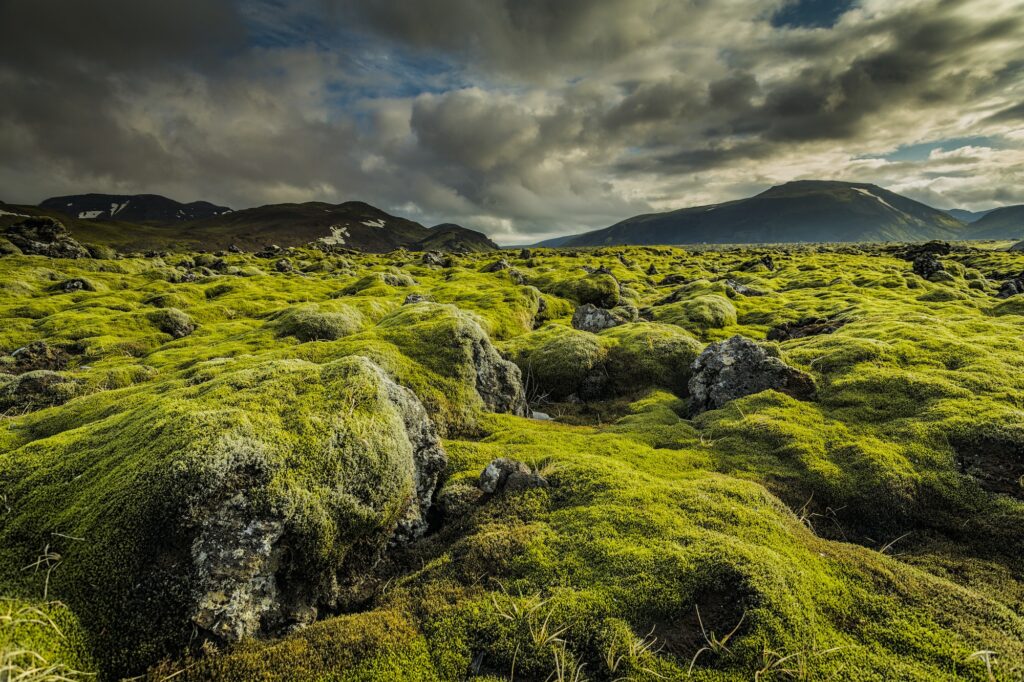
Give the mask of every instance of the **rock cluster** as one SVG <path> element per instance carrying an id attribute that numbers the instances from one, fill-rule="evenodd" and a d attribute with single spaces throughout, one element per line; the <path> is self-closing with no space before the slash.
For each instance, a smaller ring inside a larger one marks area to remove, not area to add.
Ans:
<path id="1" fill-rule="evenodd" d="M 810 375 L 786 364 L 780 359 L 769 354 L 764 347 L 747 338 L 738 335 L 718 343 L 709 345 L 694 362 L 689 386 L 691 411 L 695 414 L 721 407 L 730 401 L 766 390 L 773 389 L 799 399 L 809 399 L 815 392 L 814 380 Z"/>
<path id="2" fill-rule="evenodd" d="M 771 341 L 782 341 L 832 333 L 846 324 L 846 321 L 833 318 L 806 317 L 792 322 L 787 322 L 770 329 L 767 334 L 767 339 Z"/>
<path id="3" fill-rule="evenodd" d="M 479 479 L 478 486 L 485 494 L 510 493 L 520 492 L 529 488 L 548 487 L 548 481 L 539 474 L 533 471 L 525 464 L 517 460 L 509 458 L 496 458 L 481 473 Z"/>
<path id="4" fill-rule="evenodd" d="M 572 325 L 575 329 L 595 333 L 610 328 L 638 320 L 638 310 L 631 306 L 621 306 L 611 309 L 600 308 L 590 303 L 587 303 L 577 308 L 572 318 Z"/>
<path id="5" fill-rule="evenodd" d="M 4 236 L 26 255 L 38 255 L 53 258 L 66 258 L 77 259 L 90 257 L 88 250 L 69 235 L 67 228 L 60 222 L 50 217 L 31 217 L 9 227 Z"/>
<path id="6" fill-rule="evenodd" d="M 912 268 L 914 273 L 925 279 L 932 279 L 937 273 L 945 271 L 944 265 L 931 253 L 922 253 L 914 258 Z"/>

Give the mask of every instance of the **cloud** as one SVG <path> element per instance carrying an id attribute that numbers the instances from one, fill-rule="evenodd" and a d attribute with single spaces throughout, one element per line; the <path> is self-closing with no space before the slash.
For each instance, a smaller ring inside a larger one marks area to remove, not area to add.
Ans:
<path id="1" fill-rule="evenodd" d="M 450 221 L 490 230 L 500 241 L 515 242 L 605 226 L 636 213 L 736 198 L 791 179 L 821 177 L 875 182 L 942 206 L 988 207 L 993 203 L 1022 202 L 1024 63 L 1017 54 L 1024 39 L 1023 0 L 863 0 L 829 13 L 810 0 L 624 0 L 614 3 L 592 0 L 440 0 L 428 4 L 381 0 L 182 0 L 173 4 L 154 0 L 9 0 L 0 9 L 0 184 L 6 201 L 34 202 L 51 195 L 86 191 L 159 192 L 187 200 L 202 198 L 237 206 L 283 201 L 361 199 L 429 223 Z M 926 143 L 942 149 L 913 161 L 886 159 L 893 150 Z M 941 145 L 943 139 L 992 139 L 992 145 Z"/>

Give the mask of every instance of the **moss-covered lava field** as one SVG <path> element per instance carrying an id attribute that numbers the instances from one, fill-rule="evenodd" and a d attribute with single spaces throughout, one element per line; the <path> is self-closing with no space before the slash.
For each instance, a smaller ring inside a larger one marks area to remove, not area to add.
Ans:
<path id="1" fill-rule="evenodd" d="M 59 258 L 22 255 L 6 243 L 0 277 L 0 679 L 303 680 L 1022 680 L 1024 662 L 1024 298 L 1005 286 L 1024 270 L 1024 254 L 980 246 L 807 246 L 698 250 L 640 247 L 451 255 L 400 251 L 379 255 L 297 249 L 275 254 L 177 254 Z"/>

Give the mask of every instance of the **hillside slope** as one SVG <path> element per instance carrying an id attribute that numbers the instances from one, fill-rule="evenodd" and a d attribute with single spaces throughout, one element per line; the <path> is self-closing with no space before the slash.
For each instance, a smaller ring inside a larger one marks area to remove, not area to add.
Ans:
<path id="1" fill-rule="evenodd" d="M 443 223 L 430 228 L 430 234 L 413 246 L 414 250 L 428 251 L 435 250 L 464 253 L 492 251 L 501 249 L 498 245 L 482 233 L 451 223 Z"/>
<path id="2" fill-rule="evenodd" d="M 588 246 L 630 244 L 745 243 L 903 241 L 960 238 L 965 224 L 946 213 L 873 185 L 826 181 L 797 181 L 774 187 L 751 198 L 712 205 L 633 217 L 605 229 L 578 235 L 566 241 L 564 246 Z"/>
<path id="3" fill-rule="evenodd" d="M 1015 239 L 1024 238 L 1024 205 L 1014 205 L 993 210 L 977 221 L 970 225 L 967 231 L 969 239 Z"/>

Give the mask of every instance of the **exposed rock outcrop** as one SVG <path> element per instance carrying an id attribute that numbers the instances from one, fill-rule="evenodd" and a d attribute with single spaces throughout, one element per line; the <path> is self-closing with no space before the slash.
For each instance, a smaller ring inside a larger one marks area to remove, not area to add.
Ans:
<path id="1" fill-rule="evenodd" d="M 509 458 L 498 458 L 489 463 L 487 467 L 481 472 L 478 483 L 480 490 L 487 494 L 508 493 L 516 493 L 527 489 L 541 487 L 548 487 L 548 481 L 539 474 L 533 471 L 525 464 L 517 460 Z"/>
<path id="2" fill-rule="evenodd" d="M 572 319 L 572 326 L 576 329 L 595 333 L 610 328 L 638 320 L 638 311 L 633 306 L 620 306 L 610 310 L 598 307 L 590 303 L 586 303 L 576 309 Z"/>
<path id="3" fill-rule="evenodd" d="M 88 250 L 71 236 L 66 228 L 61 222 L 49 217 L 31 217 L 9 227 L 4 236 L 26 255 L 38 255 L 54 258 L 66 258 L 77 259 L 90 257 Z"/>
<path id="4" fill-rule="evenodd" d="M 846 324 L 846 320 L 841 320 L 834 318 L 807 317 L 791 322 L 787 322 L 770 329 L 767 334 L 767 339 L 771 341 L 782 341 L 832 333 Z"/>
<path id="5" fill-rule="evenodd" d="M 60 371 L 67 368 L 69 357 L 68 353 L 61 348 L 51 346 L 43 341 L 35 341 L 23 347 L 17 349 L 10 354 L 13 359 L 13 371 L 19 374 L 36 370 Z"/>
<path id="6" fill-rule="evenodd" d="M 415 394 L 391 380 L 380 367 L 363 357 L 350 357 L 335 364 L 324 380 L 345 382 L 370 402 L 365 407 L 396 428 L 358 437 L 349 433 L 351 416 L 337 415 L 332 444 L 345 454 L 347 474 L 334 478 L 333 489 L 324 493 L 337 502 L 339 542 L 349 543 L 349 553 L 337 555 L 342 563 L 322 566 L 294 553 L 302 541 L 278 508 L 258 503 L 275 475 L 259 443 L 228 439 L 225 446 L 238 463 L 227 477 L 229 494 L 203 516 L 190 549 L 193 575 L 191 622 L 223 641 L 233 642 L 310 622 L 322 606 L 334 606 L 349 579 L 362 574 L 392 546 L 416 539 L 427 531 L 427 515 L 448 459 L 431 419 Z M 381 448 L 389 449 L 382 474 L 411 478 L 411 487 L 395 486 L 396 481 L 373 481 L 362 463 L 384 454 Z M 377 488 L 407 491 L 398 498 L 381 493 Z M 397 507 L 397 517 L 386 510 Z"/>
<path id="7" fill-rule="evenodd" d="M 764 347 L 749 339 L 738 335 L 724 341 L 712 344 L 705 349 L 692 365 L 693 374 L 689 381 L 690 407 L 694 414 L 721 407 L 730 401 L 766 390 L 773 389 L 799 399 L 808 399 L 814 394 L 815 388 L 814 380 L 809 374 L 787 365 L 780 359 L 768 354 Z"/>

